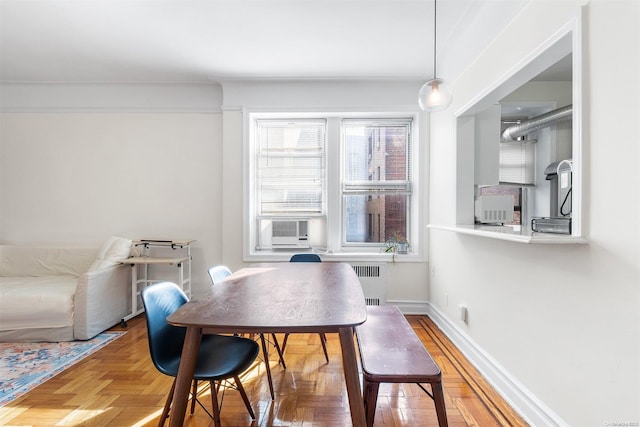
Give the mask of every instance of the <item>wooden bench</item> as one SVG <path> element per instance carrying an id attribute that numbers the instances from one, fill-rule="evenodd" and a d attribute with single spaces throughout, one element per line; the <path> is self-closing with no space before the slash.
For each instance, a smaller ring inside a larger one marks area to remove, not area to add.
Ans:
<path id="1" fill-rule="evenodd" d="M 380 383 L 415 383 L 434 400 L 439 426 L 444 427 L 448 426 L 441 380 L 441 371 L 399 309 L 394 306 L 368 306 L 366 322 L 356 328 L 356 333 L 358 342 L 363 373 L 363 394 L 366 417 L 368 427 L 373 426 L 375 414 L 378 391 Z M 428 382 L 431 386 L 431 394 L 422 384 Z"/>

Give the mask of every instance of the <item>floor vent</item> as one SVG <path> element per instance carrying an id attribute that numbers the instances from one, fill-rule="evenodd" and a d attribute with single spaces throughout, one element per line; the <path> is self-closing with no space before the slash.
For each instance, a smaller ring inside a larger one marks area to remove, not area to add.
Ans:
<path id="1" fill-rule="evenodd" d="M 366 303 L 366 305 L 385 305 L 387 297 L 387 263 L 381 263 L 377 264 L 369 263 L 352 263 L 351 266 L 358 277 L 362 286 L 363 291 Z"/>

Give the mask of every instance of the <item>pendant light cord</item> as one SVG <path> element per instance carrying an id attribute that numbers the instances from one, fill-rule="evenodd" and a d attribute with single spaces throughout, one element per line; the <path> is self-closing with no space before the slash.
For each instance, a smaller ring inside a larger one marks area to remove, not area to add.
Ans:
<path id="1" fill-rule="evenodd" d="M 433 0 L 433 9 L 433 78 L 424 83 L 420 89 L 418 95 L 418 102 L 419 106 L 422 111 L 431 112 L 443 111 L 451 105 L 452 97 L 451 92 L 446 83 L 443 79 L 438 78 L 437 69 L 437 0 Z"/>
<path id="2" fill-rule="evenodd" d="M 434 38 L 433 36 L 434 44 L 434 56 L 433 65 L 434 63 L 433 70 L 433 78 L 436 79 L 437 77 L 436 69 L 437 49 L 437 27 L 436 29 L 437 21 L 437 0 L 434 0 Z"/>

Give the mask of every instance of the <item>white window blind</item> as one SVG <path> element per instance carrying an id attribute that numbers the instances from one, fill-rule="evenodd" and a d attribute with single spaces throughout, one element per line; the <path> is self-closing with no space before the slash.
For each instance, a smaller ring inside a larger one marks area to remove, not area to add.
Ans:
<path id="1" fill-rule="evenodd" d="M 257 152 L 257 195 L 258 215 L 273 216 L 311 215 L 324 213 L 323 203 L 326 185 L 325 168 L 326 122 L 323 118 L 316 120 L 257 120 Z"/>
<path id="2" fill-rule="evenodd" d="M 535 158 L 536 148 L 535 141 L 529 140 L 527 141 L 501 142 L 499 146 L 499 182 L 507 184 L 535 185 Z"/>

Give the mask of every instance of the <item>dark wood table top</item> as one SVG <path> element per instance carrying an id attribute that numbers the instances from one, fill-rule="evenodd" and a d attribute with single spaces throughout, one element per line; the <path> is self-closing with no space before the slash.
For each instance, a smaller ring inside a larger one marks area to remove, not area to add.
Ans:
<path id="1" fill-rule="evenodd" d="M 366 321 L 366 307 L 361 285 L 351 266 L 345 263 L 326 262 L 314 263 L 283 262 L 257 265 L 239 270 L 231 276 L 211 287 L 209 294 L 186 304 L 168 318 L 168 322 L 175 325 L 209 328 L 221 333 L 230 332 L 337 332 L 340 328 L 356 326 Z"/>

